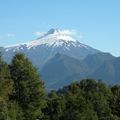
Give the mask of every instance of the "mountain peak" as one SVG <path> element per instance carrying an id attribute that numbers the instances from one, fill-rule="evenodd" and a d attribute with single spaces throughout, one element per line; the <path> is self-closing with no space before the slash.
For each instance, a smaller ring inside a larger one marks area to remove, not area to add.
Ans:
<path id="1" fill-rule="evenodd" d="M 61 30 L 56 28 L 54 28 L 50 29 L 47 33 L 47 35 L 53 34 L 58 35 L 64 35 L 64 34 Z"/>
<path id="2" fill-rule="evenodd" d="M 34 41 L 33 40 L 30 44 L 31 46 L 45 44 L 43 45 L 52 46 L 61 46 L 65 44 L 69 44 L 70 41 L 71 43 L 72 44 L 76 44 L 74 45 L 75 47 L 77 43 L 75 42 L 79 42 L 77 40 L 66 34 L 61 30 L 56 28 L 55 29 L 53 28 L 51 29 L 46 33 L 45 34 Z"/>

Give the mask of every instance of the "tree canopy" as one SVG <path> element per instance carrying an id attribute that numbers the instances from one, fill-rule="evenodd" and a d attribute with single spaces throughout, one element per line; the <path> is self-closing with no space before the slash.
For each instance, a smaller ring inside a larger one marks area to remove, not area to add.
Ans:
<path id="1" fill-rule="evenodd" d="M 7 65 L 2 58 L 2 53 L 0 56 L 0 120 L 120 120 L 120 87 L 119 85 L 115 85 L 111 87 L 100 81 L 89 79 L 80 80 L 80 82 L 76 82 L 64 87 L 63 88 L 56 91 L 52 91 L 47 94 L 45 89 L 43 80 L 40 77 L 36 69 L 24 54 L 18 53 L 13 57 L 11 64 Z"/>

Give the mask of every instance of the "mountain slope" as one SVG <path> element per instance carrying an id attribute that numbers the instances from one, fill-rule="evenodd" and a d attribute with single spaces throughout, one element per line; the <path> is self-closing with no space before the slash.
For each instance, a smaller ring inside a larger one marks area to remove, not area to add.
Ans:
<path id="1" fill-rule="evenodd" d="M 5 59 L 8 63 L 10 62 L 15 53 L 20 52 L 25 53 L 25 54 L 32 62 L 36 68 L 37 68 L 45 82 L 48 89 L 57 89 L 65 85 L 67 85 L 76 80 L 79 80 L 83 78 L 88 78 L 86 77 L 92 78 L 101 79 L 110 84 L 113 84 L 120 83 L 120 68 L 120 59 L 115 57 L 108 53 L 103 53 L 100 51 L 83 44 L 73 38 L 72 37 L 57 29 L 51 29 L 46 33 L 42 36 L 37 39 L 27 43 L 10 46 L 9 46 L 2 48 L 3 55 Z"/>
<path id="2" fill-rule="evenodd" d="M 120 83 L 120 81 L 117 79 L 120 78 L 119 74 L 115 74 L 113 73 L 116 72 L 120 73 L 119 72 L 119 60 L 118 63 L 118 68 L 115 67 L 118 58 L 115 57 L 108 53 L 96 53 L 98 54 L 89 55 L 83 60 L 78 60 L 74 58 L 61 54 L 57 54 L 45 64 L 43 68 L 40 73 L 45 81 L 48 89 L 56 89 L 61 87 L 65 85 L 67 85 L 74 81 L 79 81 L 80 79 L 87 78 L 101 79 L 105 82 L 109 84 L 114 83 Z M 118 76 L 118 78 L 115 77 Z"/>
<path id="3" fill-rule="evenodd" d="M 94 55 L 89 55 L 84 59 L 84 63 L 90 68 L 90 70 L 89 70 L 91 74 L 97 70 L 104 62 L 109 60 L 113 60 L 116 58 L 109 53 L 105 53 L 101 52 L 102 53 L 92 54 Z M 92 68 L 93 69 L 91 69 L 91 68 Z"/>
<path id="4" fill-rule="evenodd" d="M 59 54 L 57 54 L 50 60 L 46 63 L 40 73 L 41 73 L 42 77 L 45 81 L 48 89 L 56 89 L 68 84 L 70 84 L 73 80 L 77 79 L 76 80 L 79 78 L 83 78 L 81 77 L 88 73 L 88 69 L 86 65 L 81 61 L 71 57 L 61 54 L 57 53 Z"/>
<path id="5" fill-rule="evenodd" d="M 51 29 L 45 34 L 39 38 L 35 40 L 24 44 L 9 46 L 5 47 L 3 51 L 4 57 L 7 62 L 10 62 L 12 57 L 15 53 L 20 52 L 25 53 L 27 56 L 33 63 L 38 69 L 41 69 L 44 64 L 58 53 L 64 54 L 68 56 L 73 57 L 77 59 L 84 59 L 88 54 L 92 54 L 100 52 L 101 51 L 99 51 L 81 43 L 78 41 L 74 39 L 70 36 L 67 35 L 63 32 L 57 29 Z"/>
<path id="6" fill-rule="evenodd" d="M 91 75 L 92 78 L 100 79 L 107 83 L 108 84 L 112 85 L 116 84 L 120 84 L 120 58 L 116 58 L 116 59 L 106 61 Z"/>

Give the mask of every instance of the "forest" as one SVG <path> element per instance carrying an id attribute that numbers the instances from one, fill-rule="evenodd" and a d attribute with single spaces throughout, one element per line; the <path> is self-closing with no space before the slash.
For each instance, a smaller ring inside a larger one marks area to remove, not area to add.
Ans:
<path id="1" fill-rule="evenodd" d="M 34 67 L 30 61 L 24 54 L 18 53 L 13 57 L 13 58 L 10 64 L 7 64 L 3 59 L 1 54 L 0 57 L 0 120 L 120 120 L 120 86 L 116 85 L 110 86 L 104 83 L 100 80 L 87 79 L 81 80 L 79 81 L 81 82 L 75 82 L 56 91 L 51 91 L 48 93 L 45 88 L 44 82 L 39 75 L 36 68 Z"/>

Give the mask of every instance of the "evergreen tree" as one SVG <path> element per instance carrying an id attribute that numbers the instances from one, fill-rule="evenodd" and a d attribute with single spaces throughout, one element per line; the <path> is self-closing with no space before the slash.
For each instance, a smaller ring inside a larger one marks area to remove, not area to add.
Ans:
<path id="1" fill-rule="evenodd" d="M 37 71 L 33 66 L 31 62 L 25 57 L 25 55 L 19 53 L 15 55 L 10 66 L 10 69 L 13 81 L 14 81 L 14 92 L 12 98 L 12 99 L 16 101 L 21 108 L 24 114 L 25 120 L 37 120 L 35 119 L 41 120 L 43 118 L 43 114 L 42 110 L 45 106 L 45 94 L 43 81 L 41 80 Z"/>
<path id="2" fill-rule="evenodd" d="M 13 85 L 13 81 L 12 81 L 9 69 L 8 65 L 4 62 L 1 56 L 0 57 L 0 96 L 6 100 L 8 100 L 8 96 L 12 93 Z"/>
<path id="3" fill-rule="evenodd" d="M 77 83 L 73 83 L 75 84 L 71 84 L 68 88 L 68 90 L 66 94 L 65 93 L 66 108 L 66 109 L 63 116 L 65 117 L 63 117 L 64 119 L 62 120 L 81 120 L 81 116 L 83 111 L 84 111 L 84 109 L 86 106 L 86 102 L 83 95 L 83 91 L 80 89 L 78 84 Z"/>
<path id="4" fill-rule="evenodd" d="M 112 110 L 112 112 L 113 114 L 118 116 L 119 118 L 120 116 L 120 86 L 116 85 L 112 87 L 111 90 L 113 94 L 113 95 L 110 101 L 110 106 Z"/>
<path id="5" fill-rule="evenodd" d="M 109 88 L 104 84 L 100 82 L 95 81 L 95 80 L 88 79 L 86 80 L 82 80 L 80 83 L 80 88 L 84 91 L 84 95 L 87 102 L 91 104 L 92 104 L 94 111 L 98 114 L 96 115 L 100 118 L 99 119 L 105 120 L 112 119 L 112 115 L 108 100 L 111 93 Z"/>
<path id="6" fill-rule="evenodd" d="M 0 120 L 8 120 L 10 119 L 9 114 L 10 108 L 9 110 L 9 106 L 10 100 L 9 102 L 9 97 L 12 93 L 13 87 L 13 82 L 11 78 L 9 69 L 8 65 L 4 62 L 2 58 L 2 54 L 0 52 Z"/>
<path id="7" fill-rule="evenodd" d="M 64 97 L 60 96 L 57 95 L 55 91 L 52 91 L 49 95 L 49 97 L 47 101 L 47 106 L 45 110 L 45 116 L 46 114 L 45 120 L 63 120 L 63 118 L 62 118 L 64 114 L 65 108 L 65 103 L 64 99 L 65 101 Z"/>
<path id="8" fill-rule="evenodd" d="M 86 109 L 85 107 L 81 117 L 81 120 L 98 120 L 98 117 L 96 112 L 92 109 L 89 109 L 92 107 L 89 106 L 88 108 L 88 105 Z"/>
<path id="9" fill-rule="evenodd" d="M 11 101 L 11 99 L 8 105 L 9 111 L 9 113 L 8 114 L 10 119 L 8 120 L 25 120 L 23 114 L 22 110 L 21 109 L 18 104 L 14 101 Z"/>

